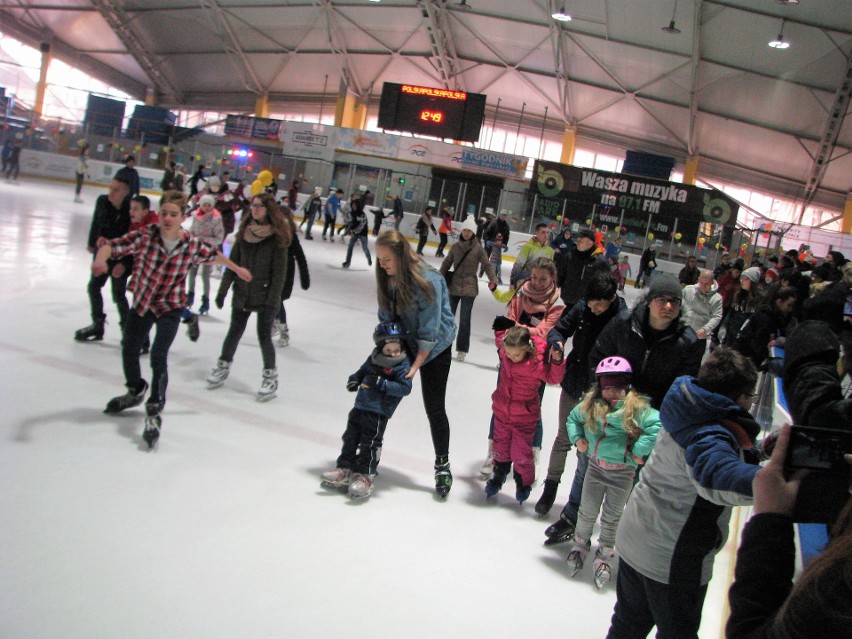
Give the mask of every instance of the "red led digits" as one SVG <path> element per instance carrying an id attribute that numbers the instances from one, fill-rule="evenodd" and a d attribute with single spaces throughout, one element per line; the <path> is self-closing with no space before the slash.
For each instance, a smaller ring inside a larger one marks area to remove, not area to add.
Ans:
<path id="1" fill-rule="evenodd" d="M 444 116 L 443 112 L 437 111 L 424 110 L 420 114 L 420 118 L 422 121 L 439 123 L 443 121 Z"/>

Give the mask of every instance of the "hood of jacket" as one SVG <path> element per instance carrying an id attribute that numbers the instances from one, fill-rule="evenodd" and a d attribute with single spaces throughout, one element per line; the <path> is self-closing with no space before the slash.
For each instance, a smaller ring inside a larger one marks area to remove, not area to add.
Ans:
<path id="1" fill-rule="evenodd" d="M 751 448 L 761 428 L 750 414 L 742 409 L 733 399 L 707 390 L 699 386 L 693 376 L 681 376 L 676 379 L 667 393 L 660 410 L 661 421 L 664 429 L 668 431 L 679 445 L 685 448 L 692 440 L 696 429 L 720 424 L 733 434 L 742 448 Z"/>

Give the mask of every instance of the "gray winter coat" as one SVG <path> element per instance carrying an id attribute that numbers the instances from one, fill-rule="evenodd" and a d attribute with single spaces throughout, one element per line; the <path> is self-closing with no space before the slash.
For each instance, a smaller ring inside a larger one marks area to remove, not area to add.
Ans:
<path id="1" fill-rule="evenodd" d="M 484 249 L 475 238 L 467 241 L 460 239 L 453 245 L 439 268 L 440 273 L 444 275 L 452 268 L 454 272 L 453 280 L 449 290 L 449 295 L 463 297 L 475 297 L 478 293 L 478 280 L 477 273 L 480 267 L 484 269 L 491 283 L 497 284 L 498 280 L 496 273 Z"/>
<path id="2" fill-rule="evenodd" d="M 710 334 L 721 321 L 723 312 L 723 304 L 721 296 L 717 291 L 717 287 L 714 282 L 710 291 L 705 294 L 699 289 L 697 284 L 686 286 L 683 290 L 683 299 L 684 321 L 697 332 L 703 328 L 706 335 Z"/>

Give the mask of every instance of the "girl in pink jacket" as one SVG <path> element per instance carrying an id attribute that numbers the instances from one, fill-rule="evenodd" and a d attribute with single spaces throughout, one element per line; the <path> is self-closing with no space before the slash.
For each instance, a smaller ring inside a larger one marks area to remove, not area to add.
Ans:
<path id="1" fill-rule="evenodd" d="M 492 474 L 485 487 L 485 493 L 488 498 L 494 497 L 503 486 L 514 462 L 514 478 L 516 482 L 516 498 L 521 504 L 529 497 L 535 473 L 532 451 L 532 442 L 537 423 L 541 416 L 541 403 L 539 389 L 542 382 L 553 384 L 559 383 L 564 375 L 565 363 L 561 352 L 553 350 L 546 354 L 546 340 L 531 335 L 526 326 L 514 326 L 505 331 L 496 326 L 495 335 L 500 357 L 500 371 L 497 388 L 492 396 L 492 408 L 494 417 L 493 450 L 494 465 Z"/>

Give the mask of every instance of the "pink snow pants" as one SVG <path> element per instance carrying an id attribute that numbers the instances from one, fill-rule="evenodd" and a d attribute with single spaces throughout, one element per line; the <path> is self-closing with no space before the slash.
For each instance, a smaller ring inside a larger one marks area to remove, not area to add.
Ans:
<path id="1" fill-rule="evenodd" d="M 493 437 L 493 452 L 494 460 L 500 462 L 511 461 L 514 466 L 514 470 L 521 476 L 524 486 L 531 486 L 534 480 L 535 471 L 532 454 L 532 443 L 537 421 L 526 423 L 517 423 L 509 424 L 500 420 L 495 415 Z"/>

